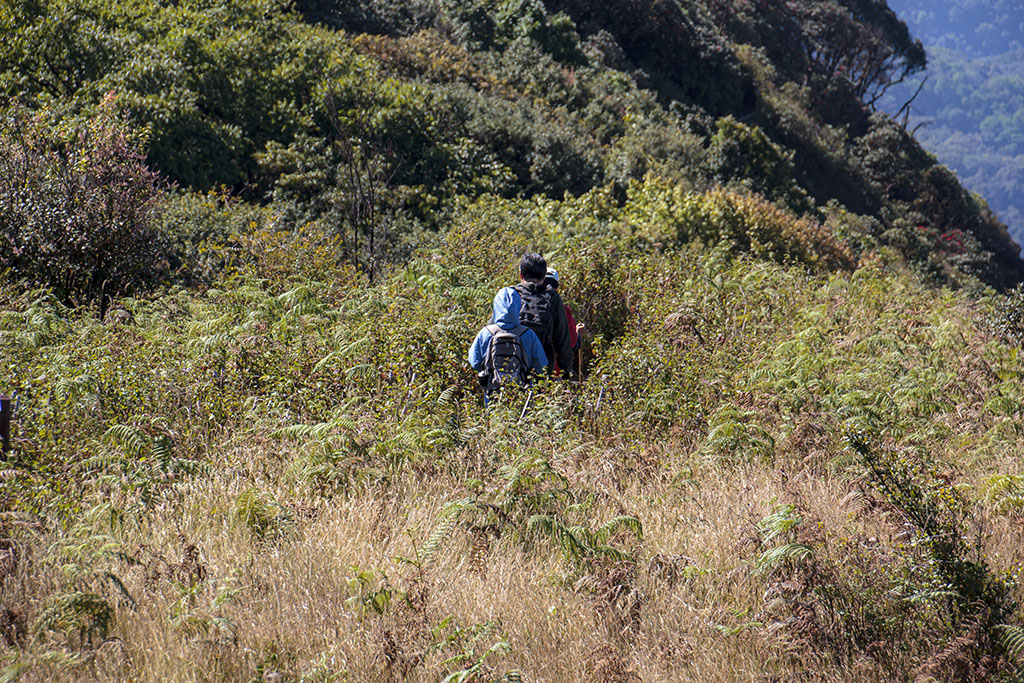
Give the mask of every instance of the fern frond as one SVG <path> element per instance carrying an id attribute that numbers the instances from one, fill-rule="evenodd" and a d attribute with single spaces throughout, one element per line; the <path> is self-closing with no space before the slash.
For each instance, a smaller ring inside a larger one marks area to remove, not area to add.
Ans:
<path id="1" fill-rule="evenodd" d="M 414 452 L 419 449 L 421 437 L 418 433 L 411 431 L 404 430 L 398 432 L 393 436 L 385 441 L 377 445 L 385 453 L 391 453 L 392 451 L 405 452 Z"/>
<path id="2" fill-rule="evenodd" d="M 118 424 L 112 426 L 106 431 L 102 437 L 105 442 L 112 443 L 121 446 L 130 457 L 137 458 L 141 455 L 149 448 L 145 437 L 134 428 L 130 426 Z"/>
<path id="3" fill-rule="evenodd" d="M 162 434 L 153 440 L 151 449 L 154 457 L 160 466 L 165 471 L 169 471 L 173 462 L 173 441 L 169 435 Z"/>
<path id="4" fill-rule="evenodd" d="M 368 335 L 354 340 L 339 351 L 346 356 L 351 355 L 365 354 L 373 346 L 373 337 Z"/>
<path id="5" fill-rule="evenodd" d="M 562 551 L 567 557 L 577 560 L 589 554 L 590 548 L 581 541 L 571 528 L 567 527 L 560 519 L 551 515 L 535 515 L 530 517 L 527 524 L 527 532 L 531 534 L 541 534 L 552 540 Z"/>
<path id="6" fill-rule="evenodd" d="M 615 562 L 634 562 L 633 556 L 629 553 L 608 545 L 597 544 L 592 546 L 592 550 L 594 555 L 602 556 Z"/>
<path id="7" fill-rule="evenodd" d="M 94 396 L 99 393 L 99 386 L 97 381 L 92 375 L 84 374 L 74 378 L 62 378 L 56 383 L 55 392 L 57 399 L 63 402 L 75 401 L 83 397 Z"/>
<path id="8" fill-rule="evenodd" d="M 291 309 L 301 304 L 313 302 L 318 303 L 319 301 L 314 291 L 308 285 L 304 284 L 296 287 L 278 296 L 276 300 L 286 308 Z"/>
<path id="9" fill-rule="evenodd" d="M 429 565 L 433 560 L 443 544 L 452 533 L 462 513 L 474 503 L 474 499 L 466 498 L 448 503 L 441 512 L 440 519 L 432 532 L 423 545 L 417 552 L 417 559 L 421 566 Z"/>
<path id="10" fill-rule="evenodd" d="M 456 385 L 451 385 L 443 391 L 437 398 L 437 405 L 442 406 L 449 407 L 455 404 L 455 397 L 460 387 Z"/>
<path id="11" fill-rule="evenodd" d="M 642 540 L 643 534 L 642 523 L 635 517 L 625 515 L 615 517 L 600 527 L 594 534 L 594 539 L 599 543 L 604 543 L 620 529 L 626 529 L 633 532 L 639 540 Z"/>
<path id="12" fill-rule="evenodd" d="M 1024 654 L 1024 627 L 1016 625 L 1002 624 L 996 627 L 999 633 L 1001 641 L 1009 656 L 1016 661 Z"/>
<path id="13" fill-rule="evenodd" d="M 795 506 L 788 504 L 776 506 L 773 512 L 765 517 L 758 523 L 757 528 L 763 534 L 763 544 L 770 544 L 780 536 L 784 535 L 801 523 L 802 517 L 797 514 Z"/>
<path id="14" fill-rule="evenodd" d="M 763 574 L 767 573 L 776 567 L 787 562 L 805 560 L 813 555 L 813 550 L 809 547 L 803 544 L 795 543 L 791 543 L 765 551 L 758 559 L 756 565 L 756 573 Z"/>
<path id="15" fill-rule="evenodd" d="M 1021 511 L 1024 507 L 1024 475 L 1000 475 L 991 478 L 988 482 L 986 494 L 983 502 L 990 503 L 998 514 L 1004 514 Z"/>
<path id="16" fill-rule="evenodd" d="M 246 528 L 262 542 L 281 535 L 291 524 L 293 520 L 290 511 L 265 494 L 254 488 L 250 488 L 237 496 L 232 509 L 232 516 L 236 522 Z"/>
<path id="17" fill-rule="evenodd" d="M 375 366 L 371 364 L 360 364 L 351 367 L 345 370 L 346 377 L 350 378 L 365 379 L 371 377 L 376 370 Z"/>
<path id="18" fill-rule="evenodd" d="M 332 351 L 315 364 L 314 369 L 314 374 L 323 371 L 323 369 L 337 362 L 343 355 L 338 351 Z"/>
<path id="19" fill-rule="evenodd" d="M 121 464 L 122 455 L 111 452 L 107 452 L 98 454 L 82 460 L 78 463 L 78 467 L 85 473 L 100 471 L 105 471 L 116 465 Z"/>
<path id="20" fill-rule="evenodd" d="M 222 332 L 201 337 L 191 342 L 190 346 L 194 349 L 206 354 L 222 351 L 233 345 L 237 345 L 237 341 L 234 336 L 226 332 Z"/>
<path id="21" fill-rule="evenodd" d="M 336 415 L 327 421 L 313 424 L 299 424 L 291 425 L 274 430 L 271 434 L 275 438 L 279 438 L 298 442 L 309 440 L 325 443 L 332 438 L 341 438 L 356 431 L 357 426 L 353 420 L 342 415 Z"/>

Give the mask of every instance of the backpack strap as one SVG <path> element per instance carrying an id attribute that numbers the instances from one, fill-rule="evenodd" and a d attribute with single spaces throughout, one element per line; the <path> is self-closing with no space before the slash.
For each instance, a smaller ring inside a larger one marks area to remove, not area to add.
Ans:
<path id="1" fill-rule="evenodd" d="M 529 328 L 523 325 L 518 325 L 510 329 L 506 329 L 502 328 L 496 324 L 486 325 L 486 329 L 491 333 L 492 337 L 502 332 L 509 332 L 514 334 L 519 337 L 522 337 Z"/>
<path id="2" fill-rule="evenodd" d="M 502 330 L 497 324 L 489 324 L 484 328 L 490 333 L 491 337 L 488 343 L 485 358 L 485 370 L 489 373 L 493 372 L 493 345 L 494 337 Z"/>

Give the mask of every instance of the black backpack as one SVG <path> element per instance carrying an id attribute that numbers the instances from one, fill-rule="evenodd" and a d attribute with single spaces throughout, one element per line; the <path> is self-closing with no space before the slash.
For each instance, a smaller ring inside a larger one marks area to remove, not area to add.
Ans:
<path id="1" fill-rule="evenodd" d="M 486 390 L 491 391 L 512 382 L 524 387 L 529 381 L 529 361 L 522 338 L 527 328 L 521 325 L 508 331 L 492 324 L 486 328 L 492 335 L 488 348 L 485 362 Z"/>
<path id="2" fill-rule="evenodd" d="M 528 285 L 520 284 L 514 288 L 519 292 L 521 299 L 520 323 L 535 332 L 546 350 L 549 347 L 553 324 L 553 316 L 550 291 L 543 287 L 540 292 L 535 291 Z"/>

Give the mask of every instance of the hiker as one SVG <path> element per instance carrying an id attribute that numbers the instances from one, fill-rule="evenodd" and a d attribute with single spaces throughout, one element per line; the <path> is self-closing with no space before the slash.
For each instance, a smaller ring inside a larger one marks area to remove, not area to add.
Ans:
<path id="1" fill-rule="evenodd" d="M 519 271 L 521 282 L 514 287 L 522 299 L 522 309 L 520 313 L 520 322 L 535 332 L 542 344 L 547 360 L 547 370 L 549 375 L 554 375 L 556 362 L 564 379 L 571 379 L 572 357 L 572 346 L 563 302 L 557 291 L 548 289 L 544 282 L 547 272 L 547 265 L 544 257 L 537 253 L 525 253 L 520 262 Z"/>
<path id="2" fill-rule="evenodd" d="M 532 375 L 542 373 L 548 362 L 539 338 L 532 330 L 520 324 L 520 316 L 522 301 L 519 293 L 513 287 L 505 287 L 496 294 L 493 303 L 492 322 L 480 330 L 469 349 L 468 359 L 472 367 L 477 370 L 480 383 L 489 394 L 511 380 L 523 386 L 531 381 Z"/>
<path id="3" fill-rule="evenodd" d="M 577 323 L 568 304 L 564 302 L 564 309 L 568 331 L 569 331 L 571 351 L 575 354 L 580 346 L 581 336 L 586 330 L 584 323 Z M 547 267 L 544 283 L 548 290 L 557 292 L 560 283 L 559 274 L 554 268 Z M 554 372 L 558 374 L 562 368 L 556 360 L 554 368 Z"/>

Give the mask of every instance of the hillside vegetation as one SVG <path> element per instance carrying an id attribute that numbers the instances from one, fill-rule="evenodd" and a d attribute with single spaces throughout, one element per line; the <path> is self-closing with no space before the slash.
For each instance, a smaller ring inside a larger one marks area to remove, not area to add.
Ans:
<path id="1" fill-rule="evenodd" d="M 363 681 L 1020 680 L 1024 667 L 1023 390 L 1024 270 L 1005 228 L 897 123 L 872 108 L 889 84 L 923 68 L 925 53 L 883 2 L 675 1 L 279 2 L 0 1 L 0 89 L 8 102 L 0 132 L 0 230 L 3 236 L 0 332 L 3 390 L 15 396 L 12 450 L 0 467 L 0 658 L 3 680 Z M 562 275 L 562 295 L 587 327 L 575 379 L 507 390 L 487 408 L 465 354 L 499 287 L 513 283 L 521 254 L 539 249 Z"/>

